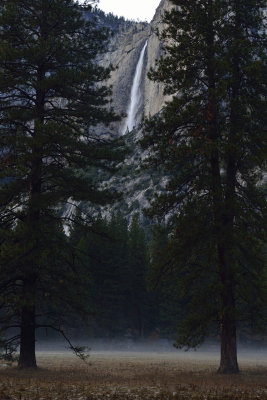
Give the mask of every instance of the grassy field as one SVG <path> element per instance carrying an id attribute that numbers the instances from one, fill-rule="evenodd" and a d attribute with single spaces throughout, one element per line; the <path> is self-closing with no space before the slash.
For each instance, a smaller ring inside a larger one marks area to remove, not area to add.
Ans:
<path id="1" fill-rule="evenodd" d="M 103 352 L 92 352 L 90 359 L 91 365 L 87 366 L 69 353 L 46 352 L 48 353 L 38 353 L 38 364 L 40 368 L 36 371 L 18 371 L 15 367 L 1 366 L 0 371 L 0 400 L 61 400 L 65 399 L 72 400 L 165 400 L 199 399 L 204 400 L 219 399 L 223 400 L 248 399 L 254 399 L 267 400 L 267 361 L 261 353 L 256 357 L 240 357 L 241 374 L 236 376 L 222 376 L 215 373 L 218 366 L 218 354 L 194 353 L 183 353 L 175 352 L 171 353 Z"/>

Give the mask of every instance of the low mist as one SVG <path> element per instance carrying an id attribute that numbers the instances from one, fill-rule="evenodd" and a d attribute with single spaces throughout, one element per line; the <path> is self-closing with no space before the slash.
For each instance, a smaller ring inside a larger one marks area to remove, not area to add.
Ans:
<path id="1" fill-rule="evenodd" d="M 218 360 L 220 356 L 220 345 L 216 342 L 206 342 L 197 349 L 176 349 L 173 345 L 173 341 L 169 339 L 159 339 L 153 342 L 148 339 L 135 341 L 130 339 L 120 338 L 122 339 L 90 339 L 86 340 L 83 338 L 73 340 L 72 343 L 75 346 L 85 346 L 90 348 L 90 354 L 95 356 L 102 355 L 118 358 L 124 358 L 124 357 L 136 359 L 137 358 L 143 359 L 150 358 L 186 360 Z M 256 343 L 248 344 L 238 343 L 238 358 L 243 361 L 263 364 L 267 364 L 267 345 L 260 345 Z M 39 340 L 36 344 L 37 353 L 66 353 L 73 354 L 65 340 Z"/>

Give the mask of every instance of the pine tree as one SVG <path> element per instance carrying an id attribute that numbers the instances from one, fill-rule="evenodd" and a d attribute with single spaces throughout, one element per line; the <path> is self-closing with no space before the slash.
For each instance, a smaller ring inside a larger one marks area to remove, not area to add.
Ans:
<path id="1" fill-rule="evenodd" d="M 127 220 L 120 212 L 112 213 L 108 228 L 108 234 L 111 239 L 109 243 L 105 268 L 105 290 L 104 295 L 106 308 L 104 321 L 105 325 L 105 329 L 108 333 L 108 337 L 121 336 L 126 331 L 128 324 L 127 315 L 126 311 L 128 306 L 129 290 L 129 280 L 127 275 L 128 253 L 128 235 Z"/>
<path id="2" fill-rule="evenodd" d="M 146 133 L 143 140 L 143 146 L 150 149 L 150 163 L 156 165 L 162 164 L 171 177 L 163 193 L 156 196 L 149 211 L 150 216 L 162 217 L 167 216 L 170 231 L 169 268 L 176 270 L 182 282 L 181 289 L 190 296 L 188 314 L 179 328 L 177 346 L 196 346 L 203 341 L 215 324 L 220 325 L 221 349 L 220 373 L 238 373 L 236 343 L 236 325 L 239 318 L 238 311 L 240 297 L 244 297 L 248 303 L 253 285 L 257 286 L 259 300 L 262 287 L 263 267 L 263 244 L 266 239 L 266 200 L 260 184 L 266 164 L 267 140 L 264 124 L 266 120 L 266 64 L 264 16 L 264 1 L 258 0 L 178 0 L 172 0 L 174 8 L 165 14 L 164 20 L 166 27 L 161 36 L 165 40 L 164 53 L 155 70 L 150 72 L 150 78 L 165 83 L 165 93 L 173 96 L 161 113 L 146 123 Z"/>
<path id="3" fill-rule="evenodd" d="M 130 285 L 130 292 L 131 296 L 130 301 L 130 318 L 132 322 L 132 327 L 138 331 L 139 337 L 144 337 L 145 329 L 145 321 L 149 304 L 147 290 L 147 271 L 148 257 L 145 239 L 145 235 L 143 230 L 139 223 L 139 219 L 137 214 L 135 214 L 132 219 L 129 231 L 129 262 L 128 260 L 129 268 L 129 274 L 128 278 Z"/>
<path id="4" fill-rule="evenodd" d="M 181 302 L 181 294 L 179 288 L 178 289 L 180 280 L 175 269 L 169 267 L 172 261 L 170 251 L 170 246 L 168 234 L 168 228 L 165 224 L 159 225 L 155 224 L 153 227 L 152 235 L 150 243 L 150 262 L 148 272 L 148 286 L 149 290 L 154 297 L 154 301 L 158 315 L 155 315 L 157 321 L 157 325 L 163 334 L 174 336 L 176 332 L 178 323 L 184 316 L 186 312 L 185 299 Z"/>
<path id="5" fill-rule="evenodd" d="M 86 167 L 114 170 L 118 161 L 123 159 L 122 143 L 113 139 L 110 135 L 100 135 L 95 127 L 107 125 L 118 118 L 109 106 L 111 90 L 103 84 L 113 69 L 98 66 L 95 61 L 96 56 L 105 49 L 109 33 L 104 29 L 98 30 L 93 19 L 85 22 L 83 15 L 84 8 L 73 0 L 2 0 L 0 6 L 0 164 L 1 253 L 0 258 L 2 285 L 8 289 L 2 294 L 4 307 L 9 304 L 8 314 L 13 322 L 4 326 L 7 330 L 11 325 L 19 328 L 20 355 L 19 364 L 21 368 L 36 367 L 35 352 L 35 331 L 39 324 L 36 312 L 41 292 L 47 291 L 42 282 L 50 275 L 48 254 L 62 244 L 55 241 L 54 227 L 60 219 L 59 208 L 70 201 L 74 203 L 85 200 L 95 204 L 107 204 L 117 196 L 100 187 L 99 182 L 84 172 Z M 9 294 L 15 301 L 10 310 Z M 56 284 L 49 280 L 46 285 Z"/>
<path id="6" fill-rule="evenodd" d="M 127 311 L 129 307 L 130 299 L 130 282 L 128 274 L 128 239 L 127 220 L 119 213 L 111 215 L 110 221 L 100 216 L 94 223 L 90 232 L 80 231 L 80 238 L 77 242 L 79 235 L 79 228 L 74 227 L 70 239 L 70 244 L 76 246 L 78 251 L 75 263 L 77 269 L 83 271 L 85 268 L 89 277 L 89 282 L 87 296 L 94 322 L 94 333 L 99 337 L 105 337 L 111 339 L 117 336 L 122 336 L 125 332 L 129 325 L 129 317 Z"/>

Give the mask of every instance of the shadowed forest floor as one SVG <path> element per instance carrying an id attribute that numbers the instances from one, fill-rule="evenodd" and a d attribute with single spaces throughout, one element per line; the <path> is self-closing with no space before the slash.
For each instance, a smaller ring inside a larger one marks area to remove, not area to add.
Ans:
<path id="1" fill-rule="evenodd" d="M 223 400 L 248 399 L 254 399 L 267 400 L 267 358 L 261 354 L 250 359 L 246 356 L 240 356 L 240 362 L 241 374 L 234 376 L 222 376 L 215 373 L 218 366 L 218 355 L 205 353 L 186 353 L 174 352 L 170 353 L 122 352 L 92 352 L 90 358 L 91 366 L 86 365 L 69 353 L 49 352 L 51 353 L 38 353 L 38 364 L 40 368 L 36 371 L 19 371 L 14 367 L 1 366 L 0 371 L 0 400 L 61 400 L 65 399 L 72 400 L 168 400 L 196 399 L 203 400 L 219 399 Z"/>

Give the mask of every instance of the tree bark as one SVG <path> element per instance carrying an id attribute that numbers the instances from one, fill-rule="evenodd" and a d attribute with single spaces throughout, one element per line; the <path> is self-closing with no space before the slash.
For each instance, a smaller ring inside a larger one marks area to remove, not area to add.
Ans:
<path id="1" fill-rule="evenodd" d="M 33 140 L 32 153 L 32 158 L 31 175 L 29 199 L 29 207 L 27 223 L 32 236 L 30 239 L 34 244 L 32 250 L 35 255 L 34 261 L 32 254 L 24 273 L 24 282 L 22 303 L 21 312 L 21 322 L 19 368 L 37 368 L 35 352 L 35 339 L 36 319 L 35 315 L 36 301 L 36 284 L 38 275 L 41 246 L 40 231 L 41 233 L 41 209 L 40 202 L 42 190 L 42 146 L 36 140 L 36 144 Z M 44 112 L 45 94 L 42 88 L 42 84 L 45 77 L 45 71 L 41 61 L 37 71 L 38 88 L 36 91 L 36 117 L 34 121 L 34 128 L 32 134 L 33 139 L 39 139 L 40 134 L 40 128 L 44 123 Z M 43 28 L 41 25 L 41 31 L 43 34 Z"/>
<path id="2" fill-rule="evenodd" d="M 232 209 L 224 215 L 223 225 L 221 229 L 222 231 L 221 242 L 218 246 L 218 255 L 219 271 L 221 290 L 221 307 L 220 330 L 221 352 L 220 366 L 217 373 L 228 374 L 234 374 L 239 372 L 237 357 L 236 323 L 235 285 L 234 266 L 235 261 L 233 255 L 232 249 L 233 241 L 233 222 Z"/>
<path id="3" fill-rule="evenodd" d="M 231 317 L 231 313 L 225 312 L 221 320 L 221 331 L 220 335 L 221 341 L 221 355 L 220 366 L 217 373 L 226 374 L 234 374 L 239 372 L 239 369 L 237 359 L 237 354 L 236 331 L 236 326 L 235 319 Z M 230 299 L 232 297 L 230 293 L 227 293 Z"/>
<path id="4" fill-rule="evenodd" d="M 220 333 L 221 347 L 221 353 L 220 366 L 217 373 L 226 374 L 234 374 L 239 372 L 239 369 L 237 359 L 237 351 L 236 328 L 236 313 L 233 276 L 229 270 L 229 265 L 227 265 L 227 260 L 225 263 L 225 254 L 219 251 L 219 259 L 221 264 L 221 282 L 222 286 L 221 295 L 221 306 L 222 310 L 221 317 Z"/>
<path id="5" fill-rule="evenodd" d="M 33 244 L 31 257 L 25 267 L 21 313 L 20 352 L 18 367 L 22 369 L 27 368 L 37 368 L 35 352 L 35 335 L 36 323 L 35 318 L 36 296 L 36 284 L 39 267 L 39 261 L 41 256 L 40 249 L 41 216 L 40 202 L 42 183 L 41 175 L 42 165 L 42 153 L 40 145 L 34 143 L 32 147 L 32 158 L 31 177 L 29 199 L 29 208 L 27 221 L 28 229 L 31 233 L 28 238 Z M 41 90 L 37 90 L 36 95 L 36 107 L 37 117 L 34 122 L 33 138 L 38 138 L 39 134 L 38 127 L 43 124 L 44 118 L 44 96 Z M 44 73 L 41 69 L 38 72 L 38 80 L 41 84 Z"/>
<path id="6" fill-rule="evenodd" d="M 233 262 L 230 249 L 227 247 L 232 245 L 231 241 L 233 226 L 233 209 L 226 210 L 223 186 L 221 177 L 220 166 L 220 159 L 218 147 L 220 138 L 219 134 L 217 116 L 217 106 L 215 68 L 215 47 L 214 49 L 215 38 L 213 8 L 213 0 L 208 0 L 207 7 L 207 46 L 208 50 L 207 55 L 208 98 L 208 134 L 209 138 L 213 143 L 213 149 L 211 153 L 209 161 L 211 169 L 211 190 L 213 205 L 213 209 L 215 228 L 214 233 L 217 238 L 218 264 L 218 268 L 221 279 L 221 333 L 220 337 L 221 341 L 221 358 L 218 373 L 238 373 L 236 338 L 235 303 L 234 296 L 234 287 L 233 276 L 231 266 Z M 227 184 L 227 194 L 232 200 L 234 196 L 235 171 L 232 171 L 234 175 Z"/>
<path id="7" fill-rule="evenodd" d="M 35 279 L 30 277 L 30 278 L 24 281 L 24 294 L 25 298 L 21 300 L 25 301 L 25 305 L 22 306 L 21 311 L 21 324 L 20 353 L 18 365 L 20 369 L 32 368 L 33 369 L 37 368 L 35 352 L 35 330 L 36 326 L 35 321 Z"/>
<path id="8" fill-rule="evenodd" d="M 230 130 L 228 139 L 229 143 L 229 148 L 226 163 L 226 193 L 225 198 L 224 229 L 224 260 L 221 266 L 222 300 L 221 333 L 221 361 L 218 373 L 238 373 L 239 371 L 237 360 L 236 323 L 236 317 L 235 294 L 234 257 L 233 246 L 235 246 L 234 231 L 234 220 L 236 213 L 235 199 L 236 195 L 237 173 L 237 149 L 238 145 L 237 138 L 240 127 L 239 108 L 239 94 L 241 78 L 239 63 L 240 62 L 238 52 L 234 51 L 233 57 L 231 61 L 232 65 L 232 76 L 230 102 Z M 235 21 L 233 35 L 233 42 L 240 40 L 240 7 L 239 0 L 233 1 L 233 9 L 235 16 Z"/>

